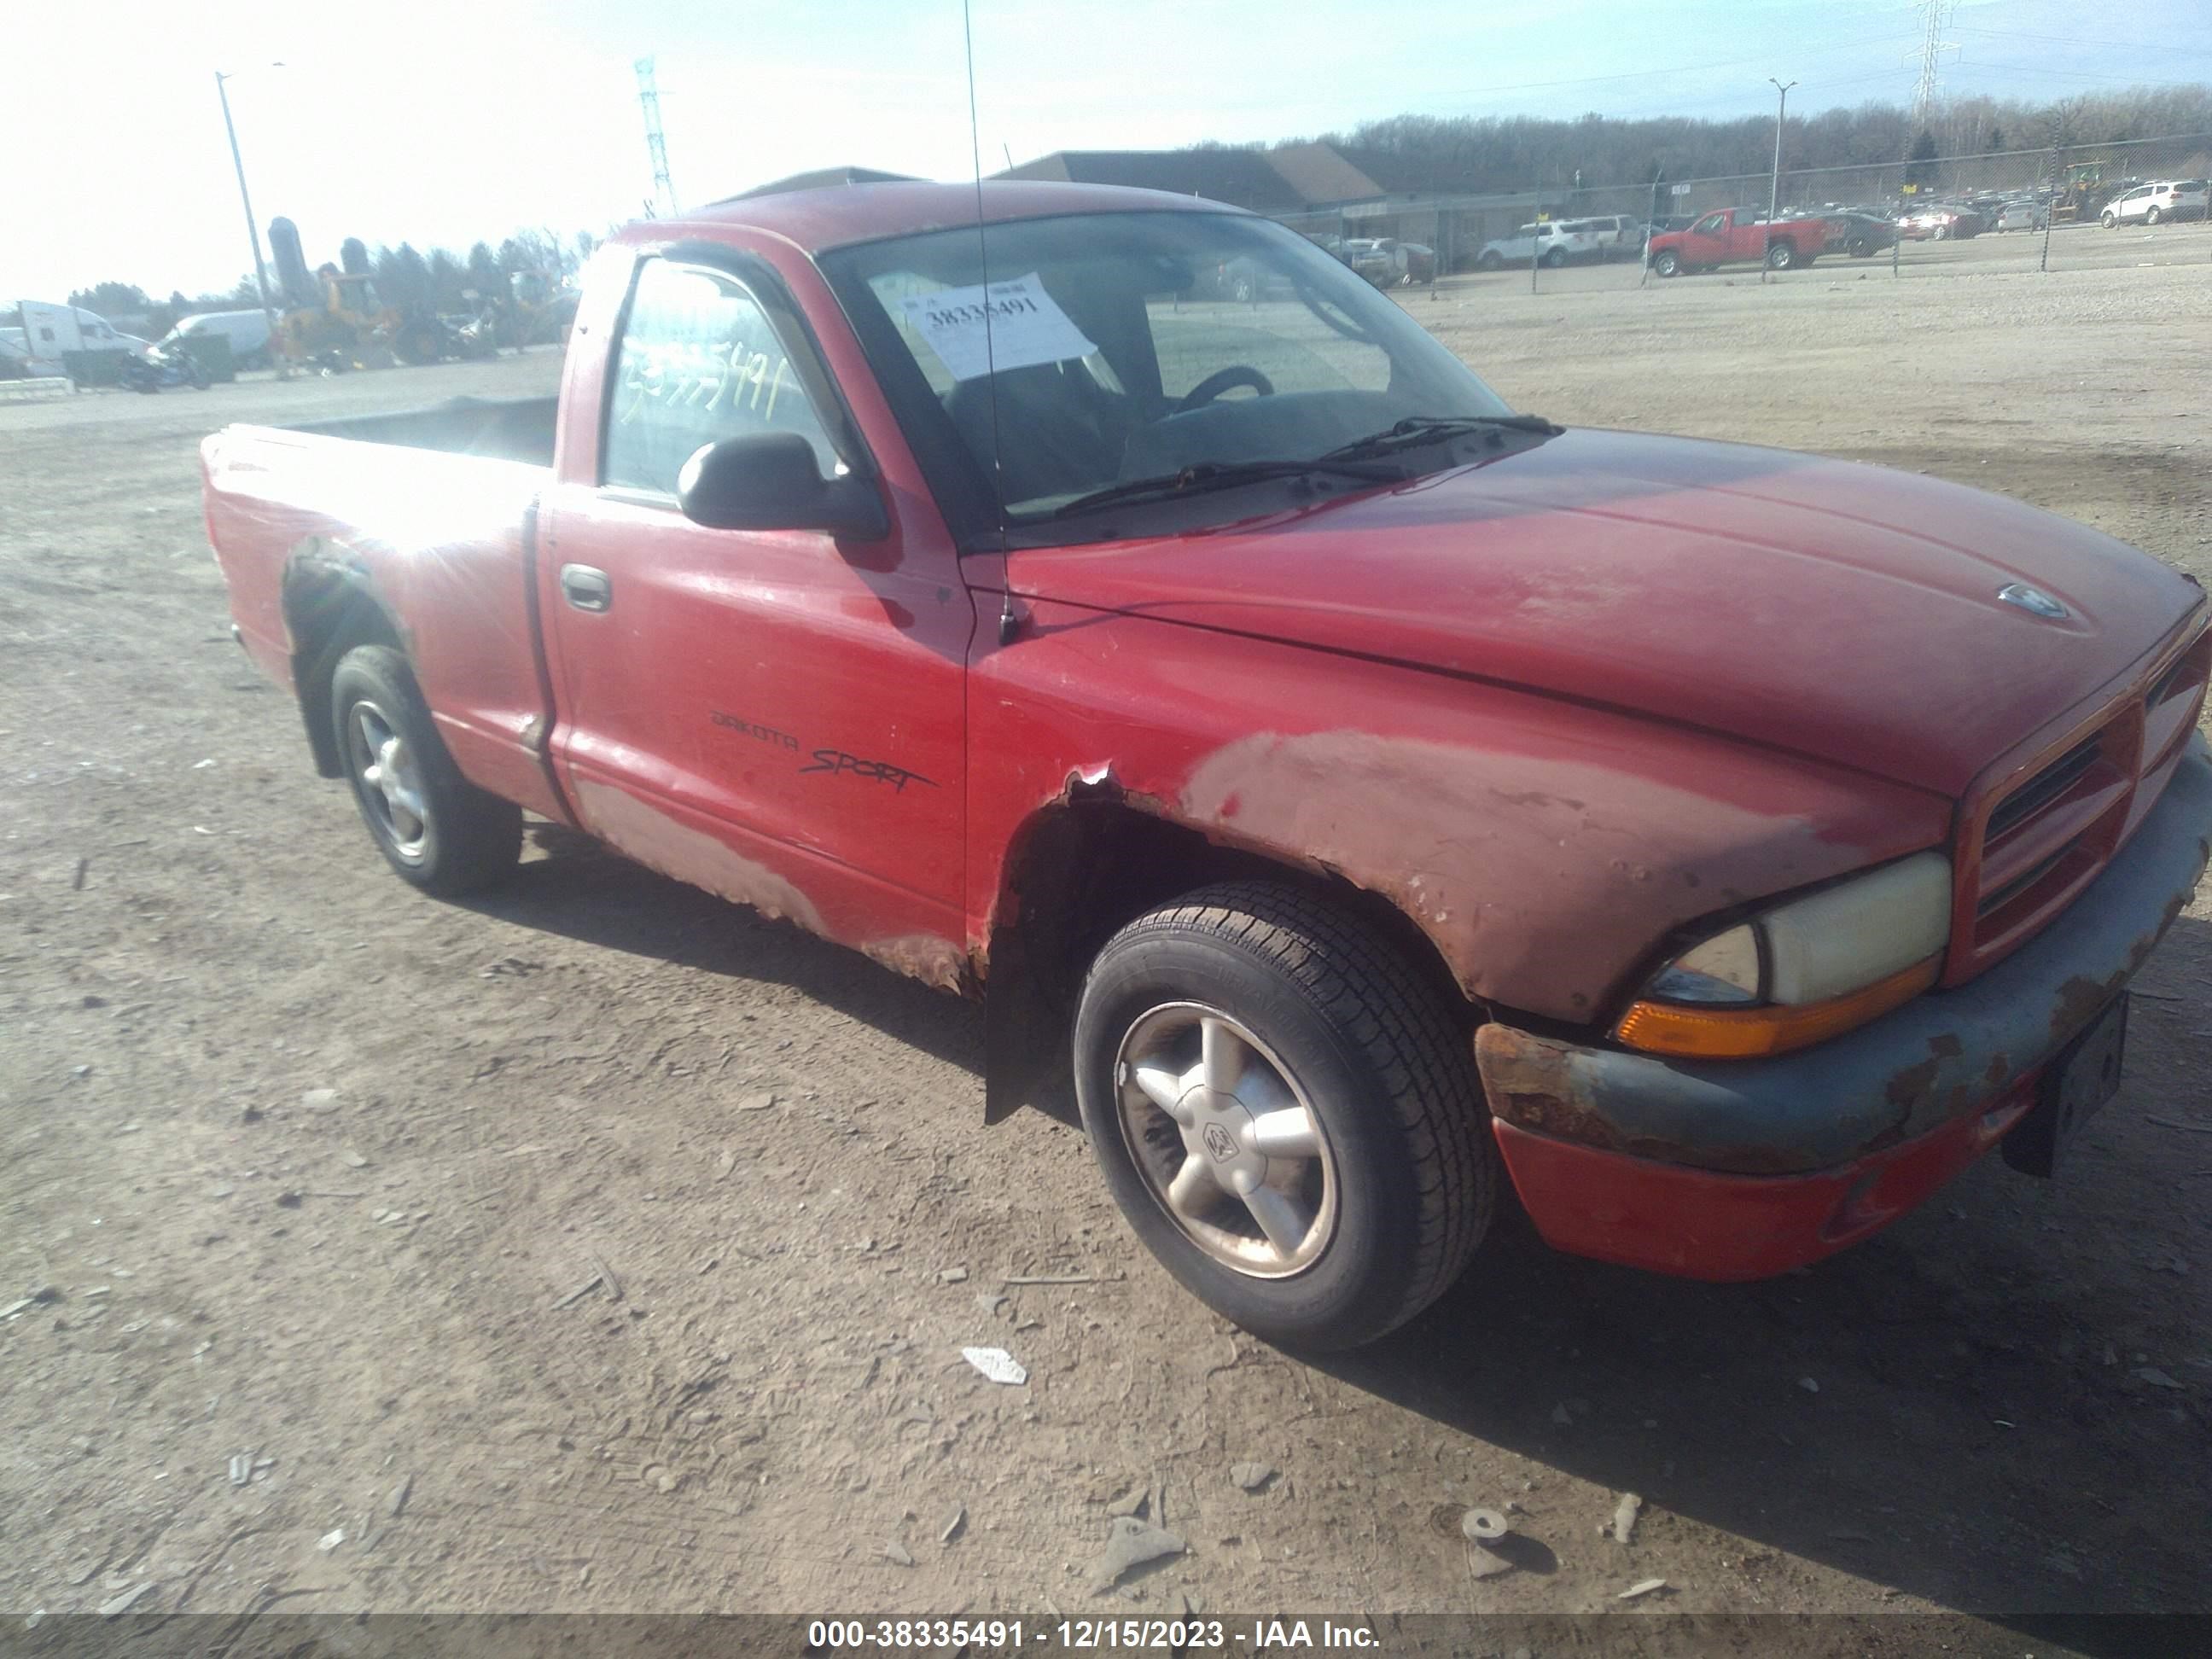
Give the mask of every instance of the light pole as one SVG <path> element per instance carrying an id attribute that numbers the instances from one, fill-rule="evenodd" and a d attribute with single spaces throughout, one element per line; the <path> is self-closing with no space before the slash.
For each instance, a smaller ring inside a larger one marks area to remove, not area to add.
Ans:
<path id="1" fill-rule="evenodd" d="M 225 84 L 229 76 L 219 70 L 214 73 L 252 250 L 257 292 L 268 328 L 268 349 L 280 379 L 289 379 L 290 365 L 280 349 L 275 314 L 270 298 L 265 266 L 257 222 L 251 204 Z"/>
<path id="2" fill-rule="evenodd" d="M 1788 91 L 1797 83 L 1794 81 L 1784 84 L 1774 77 L 1768 77 L 1771 83 L 1778 87 L 1779 95 L 1775 139 L 1773 168 L 1771 179 L 1770 210 L 1767 218 L 1765 236 L 1763 240 L 1761 283 L 1768 280 L 1769 268 L 1765 257 L 1771 254 L 1772 227 L 1778 208 L 1779 171 L 1783 146 L 1784 124 Z"/>

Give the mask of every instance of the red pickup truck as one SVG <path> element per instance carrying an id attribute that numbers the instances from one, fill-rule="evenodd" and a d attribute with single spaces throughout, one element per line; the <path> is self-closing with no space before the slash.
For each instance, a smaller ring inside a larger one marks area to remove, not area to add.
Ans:
<path id="1" fill-rule="evenodd" d="M 1765 210 L 1741 207 L 1707 213 L 1683 230 L 1660 233 L 1650 238 L 1646 254 L 1651 270 L 1663 279 L 1730 264 L 1762 263 L 1777 271 L 1810 264 L 1827 246 L 1827 229 L 1822 220 L 1806 218 L 1775 220 L 1771 224 Z"/>
<path id="2" fill-rule="evenodd" d="M 2212 757 L 2196 729 L 2212 653 L 2204 594 L 2163 563 L 2041 511 L 1935 480 L 1755 447 L 1559 427 L 1514 412 L 1385 296 L 1291 231 L 1230 208 L 1151 192 L 1010 181 L 974 188 L 887 181 L 761 193 L 627 230 L 591 264 L 559 395 L 288 428 L 230 427 L 204 443 L 205 516 L 246 650 L 296 696 L 316 767 L 349 783 L 374 842 L 399 877 L 437 895 L 495 880 L 514 863 L 526 811 L 986 1005 L 988 1120 L 1072 1081 L 1103 1175 L 1133 1229 L 1182 1283 L 1228 1316 L 1279 1340 L 1348 1345 L 1390 1329 L 1443 1291 L 1486 1234 L 1503 1176 L 1555 1247 L 1680 1275 L 1752 1279 L 1820 1257 L 1879 1229 L 1994 1145 L 2034 1169 L 2114 1086 L 2130 976 L 2192 893 L 2212 840 Z M 1257 307 L 1199 298 L 1200 275 L 1247 261 L 1273 296 Z"/>

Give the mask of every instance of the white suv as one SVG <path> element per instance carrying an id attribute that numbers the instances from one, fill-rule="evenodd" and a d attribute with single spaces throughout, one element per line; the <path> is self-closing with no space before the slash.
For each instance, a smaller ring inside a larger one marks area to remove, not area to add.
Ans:
<path id="1" fill-rule="evenodd" d="M 2203 218 L 2207 213 L 2208 194 L 2207 181 L 2201 179 L 2161 181 L 2138 185 L 2122 193 L 2104 207 L 2100 219 L 2106 228 L 2114 228 L 2122 223 L 2138 222 L 2153 226 L 2167 218 Z"/>
<path id="2" fill-rule="evenodd" d="M 1492 272 L 1509 264 L 1528 264 L 1532 259 L 1547 267 L 1558 267 L 1571 260 L 1602 258 L 1602 247 L 1597 234 L 1583 221 L 1563 222 L 1550 221 L 1521 226 L 1510 236 L 1497 238 L 1483 245 L 1475 259 L 1476 269 Z"/>

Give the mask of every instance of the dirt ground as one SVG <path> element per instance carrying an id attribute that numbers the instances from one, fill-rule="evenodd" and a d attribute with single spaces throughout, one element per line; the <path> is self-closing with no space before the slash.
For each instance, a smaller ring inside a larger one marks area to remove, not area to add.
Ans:
<path id="1" fill-rule="evenodd" d="M 195 441 L 212 427 L 551 387 L 555 355 L 491 363 L 0 409 L 0 1609 L 91 1610 L 138 1590 L 131 1609 L 1048 1612 L 1246 1611 L 1987 1613 L 2011 1622 L 1952 1650 L 2021 1652 L 2039 1612 L 2212 1610 L 2203 1554 L 2212 1472 L 2212 904 L 2203 892 L 2140 976 L 2127 1083 L 2055 1183 L 2031 1182 L 1991 1160 L 1881 1237 L 1808 1273 L 1738 1288 L 1682 1284 L 1550 1255 L 1510 1219 L 1440 1306 L 1379 1348 L 1313 1365 L 1233 1334 L 1154 1267 L 1111 1211 L 1078 1133 L 1036 1113 L 984 1130 L 977 1011 L 565 838 L 544 837 L 513 885 L 463 908 L 421 898 L 385 872 L 342 786 L 312 776 L 295 711 L 234 647 L 198 507 Z M 1564 420 L 1773 442 L 1893 464 L 2022 495 L 2212 577 L 2212 263 L 1887 283 L 1845 269 L 1537 296 L 1490 278 L 1406 302 L 1517 405 Z M 1115 1499 L 1148 1486 L 1188 1552 L 1103 1598 L 1086 1582 Z M 1477 1582 L 1453 1526 L 1460 1505 L 1514 1505 L 1522 1569 Z M 1790 1651 L 1912 1651 L 1896 1620 L 1793 1626 Z M 1026 1387 L 994 1387 L 960 1359 L 965 1344 L 1003 1345 L 1030 1369 Z M 1644 1500 L 1632 1544 L 1600 1535 L 1627 1491 Z M 1249 1493 L 1229 1473 L 1248 1460 L 1279 1472 Z"/>

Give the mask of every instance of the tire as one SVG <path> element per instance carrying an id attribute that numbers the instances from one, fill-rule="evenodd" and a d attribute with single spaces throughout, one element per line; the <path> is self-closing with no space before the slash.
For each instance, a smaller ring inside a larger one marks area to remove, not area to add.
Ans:
<path id="1" fill-rule="evenodd" d="M 1565 249 L 1555 247 L 1545 252 L 1540 262 L 1546 268 L 1556 269 L 1565 264 L 1568 259 Z"/>
<path id="2" fill-rule="evenodd" d="M 1671 249 L 1661 252 L 1653 261 L 1653 270 L 1662 279 L 1673 278 L 1681 272 L 1683 267 L 1678 255 Z"/>
<path id="3" fill-rule="evenodd" d="M 1337 908 L 1285 885 L 1251 881 L 1204 888 L 1128 924 L 1108 940 L 1088 971 L 1076 1019 L 1073 1053 L 1082 1118 L 1109 1190 L 1137 1235 L 1184 1287 L 1224 1316 L 1272 1342 L 1312 1349 L 1347 1348 L 1375 1340 L 1418 1314 L 1453 1283 L 1489 1226 L 1497 1194 L 1496 1157 L 1463 1022 L 1391 944 Z M 1296 1119 L 1314 1152 L 1261 1152 L 1248 1139 L 1256 1114 Z M 1207 1025 L 1231 1031 L 1214 1052 L 1237 1057 L 1232 1094 L 1203 1087 Z M 1237 1180 L 1273 1194 L 1267 1208 L 1295 1248 L 1271 1243 Z M 1193 1117 L 1175 1117 L 1136 1079 L 1145 1075 L 1180 1103 Z M 1168 1193 L 1198 1171 L 1183 1201 L 1199 1214 L 1171 1209 Z"/>
<path id="4" fill-rule="evenodd" d="M 1478 271 L 1493 273 L 1502 269 L 1504 263 L 1503 256 L 1493 251 L 1486 251 L 1479 256 L 1475 263 Z"/>
<path id="5" fill-rule="evenodd" d="M 404 655 L 386 645 L 362 645 L 346 653 L 334 670 L 330 701 L 337 752 L 370 836 L 396 872 L 416 887 L 441 896 L 455 897 L 489 885 L 513 870 L 521 848 L 521 809 L 480 789 L 464 779 L 441 740 Z"/>
<path id="6" fill-rule="evenodd" d="M 1769 269 L 1786 271 L 1797 263 L 1797 255 L 1793 244 L 1785 241 L 1772 244 L 1766 251 L 1765 261 Z"/>
<path id="7" fill-rule="evenodd" d="M 2147 211 L 2145 217 L 2146 226 L 2154 226 L 2160 222 L 2163 216 L 2162 210 L 2155 206 Z"/>
<path id="8" fill-rule="evenodd" d="M 1253 302 L 1255 290 L 1252 279 L 1246 277 L 1238 277 L 1234 283 L 1231 291 L 1231 297 L 1236 303 L 1249 304 Z"/>
<path id="9" fill-rule="evenodd" d="M 2108 230 L 2112 230 L 2118 228 L 2118 219 L 2116 215 L 2108 212 L 2102 215 L 2100 218 L 2101 227 Z"/>
<path id="10" fill-rule="evenodd" d="M 1874 250 L 1870 243 L 1863 238 L 1848 243 L 1847 251 L 1850 258 L 1865 258 L 1870 257 Z"/>

